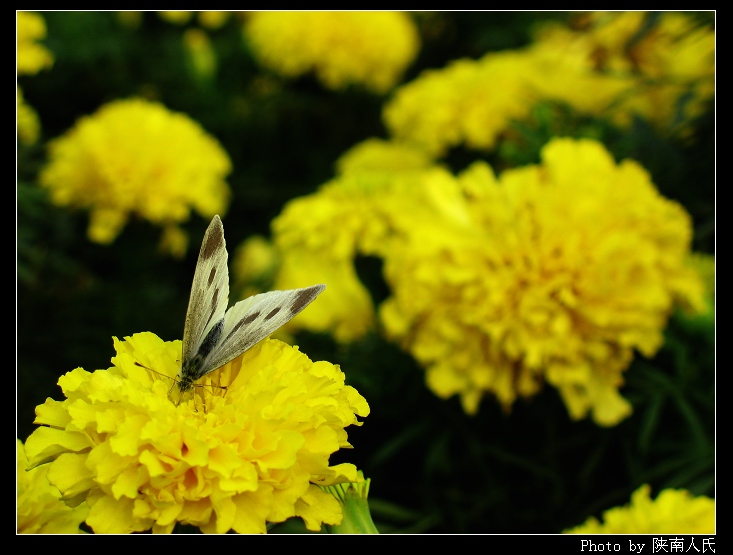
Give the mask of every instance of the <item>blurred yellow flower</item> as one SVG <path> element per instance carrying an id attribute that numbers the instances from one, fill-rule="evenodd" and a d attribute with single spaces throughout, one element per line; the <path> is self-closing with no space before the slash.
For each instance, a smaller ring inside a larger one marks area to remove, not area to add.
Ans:
<path id="1" fill-rule="evenodd" d="M 193 11 L 177 10 L 171 11 L 158 11 L 158 16 L 162 19 L 170 23 L 177 25 L 184 25 L 190 21 L 193 15 Z"/>
<path id="2" fill-rule="evenodd" d="M 375 321 L 375 310 L 369 293 L 360 282 L 354 267 L 352 258 L 330 256 L 328 251 L 317 252 L 310 257 L 311 250 L 300 251 L 300 242 L 287 246 L 283 245 L 278 248 L 281 256 L 281 261 L 272 289 L 291 289 L 301 287 L 306 283 L 322 282 L 328 284 L 327 290 L 319 296 L 319 307 L 315 310 L 302 313 L 303 317 L 280 328 L 283 333 L 293 333 L 300 329 L 316 332 L 330 332 L 338 342 L 348 342 L 361 337 L 371 330 Z M 319 210 L 316 199 L 311 207 Z M 307 209 L 309 205 L 303 204 L 298 208 Z M 326 245 L 312 245 L 317 249 Z M 289 215 L 295 214 L 290 210 Z"/>
<path id="3" fill-rule="evenodd" d="M 324 86 L 337 91 L 351 84 L 361 85 L 377 93 L 384 93 L 393 87 L 417 54 L 420 46 L 416 26 L 408 14 L 401 12 L 251 12 L 244 23 L 244 33 L 255 57 L 262 65 L 287 77 L 295 77 L 313 71 Z"/>
<path id="4" fill-rule="evenodd" d="M 375 256 L 384 260 L 384 273 L 392 293 L 379 310 L 386 335 L 400 343 L 427 369 L 427 384 L 444 399 L 458 393 L 466 413 L 475 414 L 484 395 L 494 394 L 507 410 L 518 397 L 535 395 L 545 381 L 558 388 L 574 420 L 591 415 L 599 425 L 614 425 L 631 413 L 631 406 L 618 392 L 635 349 L 650 357 L 662 346 L 664 325 L 676 303 L 699 313 L 705 309 L 704 289 L 699 273 L 687 262 L 692 231 L 690 218 L 681 206 L 660 196 L 644 169 L 631 160 L 617 164 L 600 143 L 588 140 L 555 139 L 543 149 L 543 164 L 507 171 L 497 179 L 487 165 L 478 162 L 456 178 L 417 150 L 407 157 L 405 145 L 379 141 L 364 142 L 342 157 L 337 166 L 344 172 L 312 195 L 292 200 L 272 223 L 275 275 L 271 288 L 286 289 L 322 282 L 329 286 L 316 307 L 298 320 L 297 327 L 332 333 L 339 342 L 357 339 L 374 326 L 371 297 L 356 275 L 354 261 L 357 256 Z"/>
<path id="5" fill-rule="evenodd" d="M 34 74 L 43 69 L 48 69 L 53 65 L 54 59 L 52 53 L 37 41 L 46 37 L 46 27 L 45 22 L 41 15 L 32 12 L 18 11 L 16 15 L 17 47 L 17 75 Z"/>
<path id="6" fill-rule="evenodd" d="M 345 427 L 359 424 L 357 416 L 367 416 L 370 407 L 356 390 L 344 384 L 344 373 L 328 362 L 313 362 L 295 348 L 273 339 L 265 340 L 216 372 L 207 375 L 193 391 L 187 392 L 178 406 L 177 392 L 168 397 L 172 382 L 164 377 L 178 375 L 181 341 L 164 342 L 151 333 L 141 333 L 114 343 L 117 354 L 108 370 L 89 373 L 80 368 L 61 376 L 59 383 L 67 399 L 60 402 L 49 399 L 37 408 L 36 423 L 42 425 L 27 439 L 26 450 L 31 466 L 48 463 L 48 479 L 68 498 L 85 498 L 91 509 L 86 523 L 97 533 L 123 533 L 147 530 L 169 533 L 177 522 L 194 525 L 207 533 L 265 533 L 267 522 L 280 522 L 295 515 L 303 518 L 309 530 L 319 530 L 322 523 L 337 524 L 342 517 L 338 502 L 317 486 L 358 480 L 356 468 L 347 463 L 329 466 L 329 456 L 340 448 L 350 448 Z M 163 376 L 137 365 L 137 361 Z"/>
<path id="7" fill-rule="evenodd" d="M 555 71 L 555 79 L 536 79 L 534 86 L 550 98 L 565 101 L 578 109 L 594 115 L 608 116 L 618 125 L 628 127 L 637 115 L 660 129 L 681 133 L 692 119 L 702 114 L 714 95 L 715 71 L 715 34 L 712 28 L 699 24 L 688 14 L 666 12 L 654 15 L 643 12 L 595 12 L 578 16 L 583 23 L 573 30 L 553 23 L 539 28 L 532 49 L 540 62 L 546 61 L 549 56 L 564 63 L 566 71 Z"/>
<path id="8" fill-rule="evenodd" d="M 217 68 L 217 59 L 216 54 L 207 33 L 200 29 L 196 28 L 186 29 L 183 35 L 183 42 L 189 64 L 192 72 L 195 77 L 207 80 L 211 78 L 216 72 Z"/>
<path id="9" fill-rule="evenodd" d="M 406 145 L 371 139 L 354 147 L 336 163 L 341 175 L 323 186 L 316 193 L 290 201 L 272 224 L 272 243 L 268 248 L 268 275 L 275 275 L 267 283 L 248 273 L 259 265 L 255 260 L 265 251 L 261 241 L 249 243 L 235 255 L 233 270 L 236 279 L 257 284 L 266 289 L 292 289 L 321 282 L 329 285 L 319 298 L 319 303 L 285 326 L 286 330 L 306 329 L 311 331 L 332 333 L 337 341 L 348 342 L 364 336 L 375 324 L 375 311 L 369 292 L 359 280 L 354 265 L 355 256 L 381 256 L 387 247 L 387 243 L 400 227 L 412 225 L 405 217 L 405 206 L 412 206 L 408 213 L 417 219 L 425 215 L 413 198 L 423 189 L 432 191 L 431 180 L 441 180 L 444 170 L 436 170 L 427 154 Z M 247 289 L 242 297 L 253 293 Z"/>
<path id="10" fill-rule="evenodd" d="M 666 13 L 661 15 L 655 27 L 644 36 L 635 47 L 631 55 L 637 64 L 643 80 L 642 94 L 626 99 L 628 106 L 622 104 L 618 110 L 622 115 L 624 111 L 633 111 L 648 119 L 657 127 L 685 135 L 690 121 L 704 113 L 715 95 L 715 31 L 707 26 L 700 26 L 688 15 L 676 13 Z"/>
<path id="11" fill-rule="evenodd" d="M 540 28 L 537 34 L 537 41 L 523 51 L 533 70 L 526 73 L 526 86 L 532 90 L 536 99 L 545 99 L 570 105 L 578 112 L 599 117 L 608 116 L 616 103 L 633 92 L 637 79 L 626 72 L 605 70 L 599 71 L 596 58 L 601 47 L 583 33 L 574 33 L 566 27 L 558 24 L 549 24 Z"/>
<path id="12" fill-rule="evenodd" d="M 491 149 L 513 119 L 523 119 L 529 112 L 535 99 L 528 85 L 528 74 L 535 69 L 531 59 L 521 52 L 506 51 L 488 54 L 478 61 L 466 59 L 458 60 L 439 70 L 426 70 L 416 79 L 398 88 L 383 110 L 383 119 L 389 131 L 396 140 L 414 143 L 436 155 L 442 155 L 449 148 L 465 143 L 467 147 L 477 149 Z"/>
<path id="13" fill-rule="evenodd" d="M 17 76 L 35 74 L 44 69 L 49 69 L 53 64 L 54 58 L 51 52 L 38 42 L 46 36 L 46 27 L 45 22 L 41 15 L 32 12 L 16 11 L 17 52 L 16 59 Z M 40 133 L 40 123 L 37 113 L 24 99 L 21 88 L 17 85 L 17 134 L 21 144 L 28 146 L 36 142 Z"/>
<path id="14" fill-rule="evenodd" d="M 395 172 L 427 169 L 434 165 L 434 161 L 427 151 L 417 148 L 413 145 L 406 144 L 374 138 L 370 138 L 354 146 L 340 157 L 336 163 L 337 174 L 341 175 L 354 174 L 358 172 L 376 172 L 389 174 Z"/>
<path id="15" fill-rule="evenodd" d="M 682 318 L 707 322 L 712 329 L 715 324 L 715 256 L 704 253 L 692 252 L 687 258 L 686 262 L 688 266 L 698 273 L 703 283 L 706 309 L 701 313 L 697 311 L 688 309 L 682 312 Z"/>
<path id="16" fill-rule="evenodd" d="M 200 11 L 196 12 L 179 10 L 177 11 L 158 11 L 158 16 L 169 23 L 177 25 L 185 25 L 190 22 L 194 14 L 197 14 L 197 19 L 200 24 L 207 29 L 214 30 L 221 28 L 226 23 L 233 12 L 229 11 Z"/>
<path id="17" fill-rule="evenodd" d="M 599 142 L 585 140 L 554 139 L 542 151 L 543 164 L 504 172 L 498 180 L 486 164 L 476 163 L 457 178 L 463 195 L 443 196 L 444 215 L 411 219 L 412 236 L 406 241 L 390 243 L 383 268 L 393 294 L 380 308 L 385 331 L 427 368 L 427 385 L 442 398 L 459 394 L 465 411 L 474 414 L 484 393 L 492 393 L 508 409 L 517 397 L 534 395 L 545 381 L 557 388 L 574 420 L 591 415 L 598 425 L 612 426 L 631 413 L 631 406 L 618 392 L 635 349 L 649 357 L 663 344 L 662 332 L 675 301 L 703 311 L 703 287 L 698 274 L 685 265 L 692 234 L 690 217 L 681 206 L 660 196 L 642 167 L 630 160 L 617 164 Z"/>
<path id="18" fill-rule="evenodd" d="M 40 133 L 40 124 L 37 113 L 25 101 L 20 87 L 16 87 L 17 103 L 17 132 L 18 138 L 23 145 L 31 145 L 36 142 Z"/>
<path id="19" fill-rule="evenodd" d="M 694 252 L 690 254 L 687 261 L 689 265 L 695 269 L 700 275 L 703 281 L 706 294 L 713 297 L 715 293 L 715 256 L 710 254 Z"/>
<path id="20" fill-rule="evenodd" d="M 338 206 L 334 206 L 334 199 L 313 195 L 291 201 L 280 216 L 272 222 L 274 242 L 270 243 L 260 238 L 243 243 L 235 253 L 232 270 L 240 298 L 269 290 L 293 289 L 319 282 L 329 284 L 319 298 L 319 306 L 304 312 L 275 332 L 275 336 L 284 339 L 301 329 L 317 332 L 331 332 L 338 341 L 350 341 L 363 335 L 374 325 L 375 313 L 370 296 L 357 277 L 353 263 L 354 249 L 350 249 L 348 243 L 356 239 L 352 236 L 342 236 L 336 245 L 327 244 L 338 232 L 328 225 L 329 214 L 339 218 Z M 309 222 L 297 221 L 305 212 Z M 305 236 L 309 232 L 321 234 L 319 238 Z M 309 230 L 300 235 L 298 231 L 300 225 Z M 348 224 L 337 219 L 334 225 Z"/>
<path id="21" fill-rule="evenodd" d="M 650 499 L 650 485 L 643 485 L 632 494 L 631 501 L 628 505 L 607 510 L 603 514 L 603 523 L 592 517 L 583 524 L 563 532 L 578 534 L 715 534 L 715 500 L 705 496 L 694 497 L 686 490 L 665 489 L 661 491 L 655 500 Z"/>
<path id="22" fill-rule="evenodd" d="M 168 224 L 163 229 L 159 244 L 160 251 L 167 253 L 176 258 L 183 258 L 186 254 L 189 242 L 188 240 L 188 236 L 179 226 L 172 224 Z"/>
<path id="23" fill-rule="evenodd" d="M 245 286 L 256 282 L 268 287 L 272 280 L 278 264 L 278 256 L 272 244 L 265 238 L 261 236 L 253 236 L 237 247 L 233 257 L 232 266 L 232 273 L 235 281 Z"/>
<path id="24" fill-rule="evenodd" d="M 230 11 L 199 11 L 197 15 L 200 24 L 208 29 L 213 30 L 221 28 L 229 19 L 232 12 Z"/>
<path id="25" fill-rule="evenodd" d="M 537 28 L 534 43 L 523 49 L 489 53 L 478 60 L 463 59 L 454 61 L 442 69 L 427 70 L 414 80 L 398 88 L 383 110 L 383 119 L 393 138 L 418 144 L 435 155 L 443 155 L 450 148 L 462 145 L 472 149 L 491 150 L 513 121 L 525 119 L 535 103 L 542 100 L 567 103 L 580 113 L 608 118 L 619 126 L 629 126 L 635 116 L 645 118 L 660 129 L 683 132 L 686 124 L 703 113 L 714 94 L 714 29 L 697 25 L 689 15 L 662 12 L 655 21 L 645 12 L 595 12 L 575 17 L 584 23 L 575 29 L 552 21 Z"/>
<path id="26" fill-rule="evenodd" d="M 132 214 L 168 229 L 188 220 L 193 209 L 206 218 L 225 212 L 230 194 L 225 177 L 231 170 L 230 159 L 219 143 L 186 115 L 169 111 L 161 104 L 140 99 L 113 101 L 98 110 L 94 115 L 81 118 L 72 129 L 49 144 L 49 163 L 40 173 L 39 182 L 50 191 L 52 199 L 57 205 L 91 209 L 88 237 L 93 241 L 105 244 L 113 241 Z M 180 248 L 180 240 L 173 243 Z"/>
<path id="27" fill-rule="evenodd" d="M 250 237 L 237 247 L 232 258 L 231 289 L 230 295 L 234 298 L 241 300 L 257 294 L 273 290 L 275 275 L 280 265 L 280 257 L 274 245 L 264 237 L 257 235 Z M 271 337 L 289 343 L 293 342 L 293 332 L 302 327 L 295 324 L 292 321 L 274 331 Z"/>
<path id="28" fill-rule="evenodd" d="M 45 533 L 62 534 L 83 533 L 79 528 L 80 524 L 84 521 L 89 511 L 89 506 L 83 502 L 74 508 L 61 501 L 61 495 L 58 489 L 49 483 L 47 476 L 48 466 L 38 467 L 27 471 L 28 462 L 23 443 L 18 439 L 16 443 L 17 459 L 17 533 Z"/>

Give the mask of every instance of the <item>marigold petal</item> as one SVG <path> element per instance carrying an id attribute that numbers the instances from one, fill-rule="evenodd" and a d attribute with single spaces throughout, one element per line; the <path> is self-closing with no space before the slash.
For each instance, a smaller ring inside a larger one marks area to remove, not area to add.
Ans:
<path id="1" fill-rule="evenodd" d="M 301 497 L 296 506 L 296 515 L 303 519 L 307 529 L 313 531 L 320 531 L 323 523 L 335 525 L 340 524 L 343 518 L 342 508 L 334 496 L 325 492 L 313 484 L 309 489 L 307 494 Z"/>
<path id="2" fill-rule="evenodd" d="M 267 487 L 254 492 L 248 492 L 237 495 L 231 498 L 232 516 L 230 523 L 233 530 L 241 534 L 266 533 L 265 519 L 268 514 L 268 506 L 271 502 L 271 490 Z"/>
<path id="3" fill-rule="evenodd" d="M 48 481 L 48 469 L 50 465 L 39 466 L 32 470 L 26 471 L 28 464 L 23 444 L 18 439 L 16 442 L 17 456 L 17 533 L 80 533 L 79 525 L 86 517 L 89 511 L 89 506 L 85 503 L 68 503 L 61 499 L 61 495 L 58 489 Z"/>
<path id="4" fill-rule="evenodd" d="M 134 501 L 124 497 L 118 500 L 104 495 L 98 496 L 91 496 L 89 501 L 91 508 L 87 519 L 87 523 L 96 533 L 119 534 L 135 531 L 132 513 Z"/>
<path id="5" fill-rule="evenodd" d="M 147 478 L 142 471 L 142 469 L 136 468 L 127 468 L 117 476 L 116 480 L 112 485 L 112 494 L 117 500 L 123 496 L 133 499 L 137 497 L 138 493 L 138 487 L 147 481 Z"/>
<path id="6" fill-rule="evenodd" d="M 68 453 L 64 453 L 56 458 L 54 462 L 50 463 L 48 471 L 48 480 L 62 492 L 65 498 L 72 498 L 87 491 L 94 485 L 93 474 L 86 466 L 87 455 L 81 455 Z"/>
<path id="7" fill-rule="evenodd" d="M 61 376 L 58 381 L 58 384 L 61 388 L 64 394 L 69 398 L 69 394 L 76 391 L 90 379 L 90 373 L 81 368 L 77 368 Z"/>
<path id="8" fill-rule="evenodd" d="M 312 479 L 312 482 L 320 486 L 327 486 L 341 483 L 354 482 L 358 482 L 360 480 L 356 466 L 350 463 L 342 463 L 328 468 L 329 474 L 318 476 Z"/>
<path id="9" fill-rule="evenodd" d="M 62 453 L 69 452 L 79 452 L 92 447 L 89 439 L 80 433 L 70 433 L 60 429 L 44 427 L 39 427 L 26 439 L 25 452 L 28 458 L 30 468 L 40 465 Z"/>
<path id="10" fill-rule="evenodd" d="M 175 525 L 175 523 L 179 517 L 183 509 L 183 505 L 175 503 L 161 509 L 156 520 L 156 525 L 159 526 L 166 527 L 171 525 Z M 136 515 L 137 516 L 144 516 L 142 515 Z"/>

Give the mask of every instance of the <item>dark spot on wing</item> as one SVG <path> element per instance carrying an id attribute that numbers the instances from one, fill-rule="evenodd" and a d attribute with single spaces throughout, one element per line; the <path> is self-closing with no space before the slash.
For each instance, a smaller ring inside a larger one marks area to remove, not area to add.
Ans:
<path id="1" fill-rule="evenodd" d="M 217 309 L 218 303 L 219 290 L 218 288 L 214 290 L 213 298 L 212 299 L 211 310 L 210 314 L 207 320 L 207 324 L 211 320 L 215 313 Z"/>
<path id="2" fill-rule="evenodd" d="M 245 325 L 250 323 L 259 317 L 260 313 L 258 312 L 254 312 L 242 320 L 238 326 Z"/>
<path id="3" fill-rule="evenodd" d="M 277 308 L 273 309 L 270 313 L 265 316 L 264 320 L 267 321 L 274 317 L 281 309 L 281 307 L 275 307 Z"/>
<path id="4" fill-rule="evenodd" d="M 219 247 L 224 243 L 223 232 L 223 227 L 218 217 L 215 217 L 208 229 L 205 237 L 205 241 L 202 245 L 199 256 L 202 259 L 206 260 L 212 257 Z"/>
<path id="5" fill-rule="evenodd" d="M 245 321 L 243 320 L 242 320 L 238 322 L 231 331 L 228 337 L 230 337 L 236 332 L 244 325 L 245 325 Z"/>
<path id="6" fill-rule="evenodd" d="M 214 267 L 212 267 L 208 280 L 207 288 L 208 287 L 210 287 L 216 275 L 216 268 Z"/>
<path id="7" fill-rule="evenodd" d="M 224 342 L 228 342 L 232 336 L 233 337 L 236 334 L 241 327 L 245 325 L 245 320 L 240 320 L 229 333 L 225 339 L 224 338 Z"/>
<path id="8" fill-rule="evenodd" d="M 290 311 L 293 316 L 295 315 L 305 308 L 315 297 L 312 288 L 307 288 L 299 292 L 297 297 L 290 308 Z"/>

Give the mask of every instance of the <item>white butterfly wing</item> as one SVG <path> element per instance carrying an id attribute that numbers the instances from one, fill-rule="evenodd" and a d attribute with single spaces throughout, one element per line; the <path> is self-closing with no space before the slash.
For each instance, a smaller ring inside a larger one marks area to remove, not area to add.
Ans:
<path id="1" fill-rule="evenodd" d="M 325 288 L 324 283 L 304 288 L 291 290 L 273 291 L 255 295 L 237 303 L 226 312 L 223 331 L 219 342 L 205 360 L 202 366 L 206 369 L 205 373 L 212 371 L 229 362 L 285 324 L 310 304 Z"/>
<path id="2" fill-rule="evenodd" d="M 202 343 L 213 326 L 225 316 L 229 293 L 229 281 L 227 264 L 228 256 L 225 243 L 222 222 L 217 214 L 208 227 L 204 237 L 195 271 L 184 327 L 182 346 L 182 366 L 199 352 Z"/>

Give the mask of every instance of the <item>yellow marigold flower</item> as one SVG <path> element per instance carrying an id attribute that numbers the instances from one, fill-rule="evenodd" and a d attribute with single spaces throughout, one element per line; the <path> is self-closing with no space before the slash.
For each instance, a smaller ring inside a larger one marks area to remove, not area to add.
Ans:
<path id="1" fill-rule="evenodd" d="M 401 12 L 254 12 L 249 14 L 244 26 L 244 33 L 255 57 L 263 65 L 287 77 L 294 77 L 313 71 L 324 86 L 337 91 L 351 84 L 362 85 L 376 93 L 384 93 L 393 87 L 419 50 L 419 37 L 414 23 L 408 14 Z"/>
<path id="2" fill-rule="evenodd" d="M 31 12 L 17 11 L 16 15 L 17 31 L 17 74 L 34 74 L 43 69 L 48 69 L 53 65 L 54 59 L 52 53 L 37 41 L 46 37 L 46 27 L 45 22 L 41 15 Z"/>
<path id="3" fill-rule="evenodd" d="M 358 480 L 356 468 L 350 464 L 328 465 L 329 456 L 341 448 L 350 448 L 345 427 L 359 424 L 357 416 L 367 416 L 370 407 L 356 390 L 344 384 L 344 375 L 338 367 L 327 362 L 313 362 L 295 348 L 273 339 L 265 340 L 216 372 L 207 375 L 193 391 L 186 393 L 178 406 L 177 392 L 168 397 L 172 382 L 164 377 L 178 375 L 181 341 L 164 342 L 151 333 L 141 333 L 114 343 L 117 354 L 111 368 L 90 373 L 79 368 L 61 377 L 59 383 L 67 399 L 61 402 L 50 399 L 36 409 L 36 423 L 41 425 L 29 438 L 25 447 L 31 466 L 49 462 L 48 478 L 66 498 L 85 498 L 91 509 L 86 523 L 97 533 L 124 533 L 138 531 L 170 532 L 177 522 L 197 526 L 206 533 L 265 533 L 267 522 L 279 522 L 294 516 L 302 517 L 310 530 L 319 530 L 322 523 L 334 524 L 341 521 L 340 504 L 317 486 Z M 162 375 L 136 365 L 137 361 Z"/>
<path id="4" fill-rule="evenodd" d="M 484 393 L 493 393 L 507 409 L 518 396 L 531 396 L 545 380 L 559 390 L 574 420 L 591 414 L 598 425 L 614 425 L 631 412 L 631 405 L 617 392 L 635 350 L 651 357 L 663 342 L 662 330 L 676 301 L 703 311 L 703 289 L 698 274 L 685 265 L 692 234 L 690 217 L 679 204 L 660 197 L 643 168 L 629 159 L 617 165 L 601 144 L 588 140 L 553 139 L 542 151 L 542 165 L 507 171 L 498 180 L 484 163 L 477 163 L 457 178 L 464 195 L 447 194 L 448 184 L 444 185 L 444 216 L 416 218 L 404 229 L 413 229 L 412 239 L 391 243 L 385 258 L 385 274 L 394 294 L 382 305 L 381 316 L 386 332 L 410 351 L 427 369 L 427 385 L 442 398 L 459 393 L 465 411 L 474 414 Z"/>
<path id="5" fill-rule="evenodd" d="M 411 225 L 409 217 L 422 218 L 425 214 L 415 201 L 415 194 L 422 188 L 428 192 L 438 190 L 429 182 L 444 179 L 444 170 L 436 170 L 425 153 L 405 145 L 372 139 L 358 145 L 344 155 L 337 163 L 341 176 L 324 185 L 314 194 L 292 200 L 272 223 L 272 259 L 274 278 L 267 288 L 276 289 L 291 289 L 321 282 L 329 285 L 319 298 L 319 303 L 285 326 L 286 330 L 307 329 L 312 331 L 332 333 L 337 341 L 349 342 L 362 336 L 375 324 L 375 311 L 369 292 L 359 280 L 354 267 L 354 258 L 358 255 L 382 255 L 392 234 L 400 234 L 396 230 Z M 244 281 L 259 282 L 254 276 L 247 276 L 245 257 L 253 257 L 251 250 L 262 248 L 258 243 L 239 253 L 232 272 Z M 440 205 L 441 199 L 437 196 L 430 202 Z M 411 206 L 406 217 L 404 206 Z"/>
<path id="6" fill-rule="evenodd" d="M 357 338 L 372 326 L 372 303 L 356 275 L 352 261 L 358 255 L 381 256 L 394 295 L 381 307 L 381 319 L 389 336 L 400 341 L 428 370 L 428 385 L 443 398 L 459 393 L 466 412 L 475 413 L 482 397 L 491 392 L 509 409 L 518 396 L 532 396 L 545 380 L 559 389 L 574 419 L 591 415 L 601 425 L 614 425 L 632 410 L 617 390 L 635 349 L 650 357 L 662 343 L 662 330 L 675 302 L 699 311 L 704 308 L 700 276 L 685 263 L 691 237 L 690 218 L 679 205 L 660 197 L 643 168 L 630 160 L 617 165 L 601 145 L 592 141 L 555 140 L 545 148 L 543 165 L 506 172 L 499 180 L 485 164 L 477 164 L 457 178 L 443 169 L 414 161 L 410 167 L 397 172 L 386 143 L 362 144 L 339 163 L 345 172 L 312 195 L 291 201 L 272 223 L 273 241 L 279 262 L 274 289 L 296 288 L 320 281 L 329 283 L 330 294 L 298 324 L 307 329 L 332 332 L 341 341 Z M 379 171 L 381 157 L 387 170 Z"/>
<path id="7" fill-rule="evenodd" d="M 613 508 L 603 512 L 603 523 L 592 517 L 582 524 L 563 533 L 588 534 L 715 534 L 715 500 L 705 496 L 694 497 L 686 490 L 665 489 L 661 491 L 655 500 L 650 499 L 650 485 L 643 485 L 632 494 L 631 501 L 627 506 Z"/>
<path id="8" fill-rule="evenodd" d="M 330 332 L 338 342 L 348 342 L 364 336 L 372 327 L 375 321 L 375 310 L 369 293 L 359 281 L 353 263 L 353 259 L 330 256 L 328 251 L 317 252 L 310 258 L 308 250 L 299 253 L 299 243 L 287 247 L 284 245 L 277 247 L 281 257 L 281 262 L 272 289 L 290 289 L 321 281 L 328 284 L 329 295 L 320 294 L 318 310 L 302 312 L 303 317 L 280 328 L 285 332 L 293 332 L 299 329 L 309 330 L 315 332 Z M 304 203 L 300 208 L 308 208 Z M 315 200 L 313 208 L 317 208 Z"/>
<path id="9" fill-rule="evenodd" d="M 27 471 L 28 462 L 23 443 L 18 439 L 16 444 L 17 456 L 17 533 L 50 533 L 59 534 L 82 533 L 78 526 L 85 520 L 90 508 L 86 503 L 82 503 L 75 507 L 71 507 L 61 500 L 61 495 L 58 489 L 49 483 L 47 476 L 48 467 L 42 466 Z"/>
<path id="10" fill-rule="evenodd" d="M 232 272 L 239 298 L 246 298 L 252 295 L 274 289 L 292 289 L 311 285 L 316 282 L 328 283 L 328 288 L 319 297 L 319 306 L 304 312 L 274 332 L 273 336 L 287 340 L 298 330 L 332 333 L 337 341 L 347 342 L 363 336 L 372 326 L 375 320 L 375 311 L 368 292 L 358 279 L 353 264 L 353 257 L 337 256 L 322 242 L 309 245 L 304 236 L 298 239 L 295 217 L 304 210 L 314 209 L 324 216 L 329 210 L 330 199 L 305 197 L 292 204 L 293 208 L 285 211 L 273 224 L 282 230 L 283 237 L 271 243 L 261 238 L 246 241 L 236 250 L 232 267 Z M 325 226 L 325 220 L 318 221 Z"/>
<path id="11" fill-rule="evenodd" d="M 494 147 L 499 137 L 507 128 L 511 120 L 524 118 L 532 107 L 535 97 L 528 85 L 528 74 L 535 69 L 531 60 L 524 53 L 507 51 L 488 54 L 478 61 L 466 59 L 455 61 L 444 69 L 425 71 L 415 80 L 397 89 L 391 101 L 386 104 L 383 111 L 383 119 L 392 136 L 401 141 L 412 142 L 436 155 L 442 154 L 449 148 L 465 143 L 469 148 L 490 149 Z"/>
<path id="12" fill-rule="evenodd" d="M 207 219 L 225 211 L 230 193 L 224 177 L 231 171 L 230 159 L 219 143 L 186 115 L 169 111 L 161 104 L 140 99 L 112 101 L 92 115 L 80 119 L 72 129 L 49 144 L 49 164 L 41 171 L 39 182 L 50 191 L 52 200 L 58 205 L 88 208 L 91 214 L 88 236 L 93 241 L 106 244 L 114 240 L 131 215 L 142 217 L 162 227 L 176 226 L 189 219 L 192 208 Z"/>
<path id="13" fill-rule="evenodd" d="M 567 103 L 582 113 L 609 118 L 619 125 L 628 126 L 637 114 L 663 129 L 684 130 L 684 124 L 703 112 L 714 93 L 714 30 L 706 27 L 695 27 L 691 18 L 685 14 L 665 13 L 647 31 L 646 26 L 649 15 L 642 12 L 583 14 L 586 23 L 579 31 L 553 22 L 539 27 L 534 44 L 520 50 L 489 53 L 479 60 L 456 60 L 443 69 L 426 71 L 413 81 L 400 87 L 383 109 L 383 119 L 392 136 L 399 140 L 417 143 L 436 155 L 443 155 L 449 148 L 461 145 L 474 149 L 491 150 L 513 120 L 525 119 L 535 102 L 545 99 Z"/>
<path id="14" fill-rule="evenodd" d="M 426 71 L 415 80 L 399 88 L 383 111 L 383 119 L 391 134 L 399 140 L 414 142 L 438 156 L 450 148 L 464 144 L 468 148 L 486 150 L 492 149 L 513 120 L 525 119 L 536 101 L 546 98 L 568 102 L 582 111 L 600 113 L 634 84 L 627 78 L 599 74 L 593 64 L 591 41 L 580 42 L 567 28 L 557 25 L 547 25 L 540 34 L 541 42 L 525 49 L 490 53 L 478 60 L 462 59 L 453 62 L 443 69 Z"/>
<path id="15" fill-rule="evenodd" d="M 20 87 L 16 87 L 17 95 L 17 132 L 20 142 L 25 145 L 31 145 L 36 142 L 40 133 L 40 123 L 37 113 L 25 101 Z"/>

